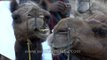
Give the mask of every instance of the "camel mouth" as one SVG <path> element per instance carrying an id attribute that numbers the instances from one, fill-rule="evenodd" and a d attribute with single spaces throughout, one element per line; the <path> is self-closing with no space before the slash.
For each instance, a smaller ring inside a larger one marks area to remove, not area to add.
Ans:
<path id="1" fill-rule="evenodd" d="M 34 29 L 37 31 L 38 30 L 38 32 L 45 33 L 50 30 L 47 28 L 46 29 Z"/>
<path id="2" fill-rule="evenodd" d="M 69 45 L 62 47 L 52 47 L 52 54 L 55 55 L 59 55 L 63 53 L 66 54 L 70 52 L 70 51 L 68 50 L 72 48 L 72 44 L 69 44 Z"/>
<path id="3" fill-rule="evenodd" d="M 34 31 L 37 32 L 44 34 L 46 34 L 50 32 L 49 27 L 47 26 L 44 27 L 43 25 L 41 28 L 35 28 Z"/>
<path id="4" fill-rule="evenodd" d="M 37 27 L 34 31 L 35 36 L 39 38 L 44 40 L 45 39 L 47 38 L 50 33 L 49 27 L 47 25 L 46 27 L 37 29 Z"/>

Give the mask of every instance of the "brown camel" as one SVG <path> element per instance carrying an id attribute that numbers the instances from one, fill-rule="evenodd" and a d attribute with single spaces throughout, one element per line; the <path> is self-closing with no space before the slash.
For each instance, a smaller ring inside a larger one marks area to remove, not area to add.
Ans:
<path id="1" fill-rule="evenodd" d="M 45 22 L 45 16 L 48 16 L 49 14 L 49 12 L 44 10 L 37 5 L 38 4 L 31 1 L 28 1 L 24 3 L 18 5 L 17 9 L 15 11 L 14 10 L 12 14 L 13 20 L 13 26 L 16 39 L 15 47 L 16 59 L 17 60 L 29 60 L 27 59 L 31 58 L 31 60 L 41 60 L 42 58 L 42 47 L 41 42 L 42 44 L 43 40 L 44 42 L 49 33 L 49 29 L 46 23 L 45 24 L 46 20 Z M 28 47 L 29 46 L 30 46 L 30 51 L 29 53 Z M 30 56 L 27 55 L 30 53 Z M 29 45 L 27 44 L 29 43 Z"/>
<path id="2" fill-rule="evenodd" d="M 49 44 L 51 47 L 54 54 L 59 54 L 62 53 L 62 52 L 66 54 L 67 52 L 70 52 L 70 55 L 71 55 L 70 58 L 68 59 L 73 60 L 73 57 L 72 56 L 77 56 L 75 58 L 78 58 L 78 59 L 74 59 L 74 60 L 107 60 L 107 17 L 103 15 L 98 15 L 98 16 L 96 15 L 96 16 L 95 15 L 90 17 L 89 19 L 86 20 L 83 20 L 77 17 L 76 18 L 65 18 L 65 19 L 63 19 L 55 26 L 53 33 L 49 36 L 48 40 L 49 40 Z M 60 52 L 61 51 L 61 52 Z"/>

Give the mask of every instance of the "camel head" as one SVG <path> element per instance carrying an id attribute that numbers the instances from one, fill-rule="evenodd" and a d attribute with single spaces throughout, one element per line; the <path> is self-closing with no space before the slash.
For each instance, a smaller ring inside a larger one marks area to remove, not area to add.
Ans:
<path id="1" fill-rule="evenodd" d="M 12 13 L 13 21 L 13 26 L 16 38 L 16 40 L 22 40 L 22 41 L 27 39 L 25 38 L 28 38 L 32 40 L 36 40 L 34 39 L 36 38 L 40 39 L 45 40 L 49 33 L 49 29 L 47 24 L 46 23 L 46 18 L 44 18 L 50 15 L 49 12 L 39 7 L 36 3 L 29 1 L 28 2 L 21 4 L 19 4 L 18 8 Z"/>
<path id="2" fill-rule="evenodd" d="M 83 40 L 91 37 L 93 40 L 92 35 L 93 37 L 93 33 L 89 26 L 85 23 L 86 22 L 79 18 L 64 18 L 66 19 L 62 19 L 54 28 L 53 32 L 50 36 L 48 40 L 49 40 L 49 44 L 52 48 L 59 49 L 67 49 L 72 48 L 77 45 L 79 44 L 80 39 Z"/>

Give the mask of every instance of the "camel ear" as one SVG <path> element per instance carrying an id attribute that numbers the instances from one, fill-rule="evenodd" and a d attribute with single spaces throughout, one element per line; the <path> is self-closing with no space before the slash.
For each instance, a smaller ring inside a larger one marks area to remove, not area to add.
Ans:
<path id="1" fill-rule="evenodd" d="M 10 5 L 10 10 L 11 12 L 15 11 L 18 7 L 18 2 L 15 0 L 11 0 Z"/>

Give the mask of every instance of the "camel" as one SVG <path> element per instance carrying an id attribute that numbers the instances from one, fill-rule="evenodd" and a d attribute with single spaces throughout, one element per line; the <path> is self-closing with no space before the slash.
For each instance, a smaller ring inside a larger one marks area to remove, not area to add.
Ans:
<path id="1" fill-rule="evenodd" d="M 107 60 L 107 19 L 106 21 L 107 17 L 107 16 L 103 15 L 95 15 L 97 16 L 93 15 L 95 16 L 91 16 L 89 19 L 85 20 L 82 19 L 77 17 L 73 18 L 66 18 L 61 20 L 54 28 L 53 32 L 48 38 L 49 46 L 50 44 L 53 54 L 57 54 L 58 55 L 62 53 L 64 53 L 68 55 L 70 54 L 69 60 Z"/>
<path id="2" fill-rule="evenodd" d="M 49 34 L 50 30 L 49 32 L 49 28 L 48 25 L 44 22 L 46 22 L 45 16 L 49 16 L 50 15 L 49 12 L 39 7 L 40 6 L 36 3 L 31 1 L 27 1 L 24 3 L 18 4 L 17 9 L 13 11 L 12 12 L 13 22 L 13 26 L 14 32 L 16 39 L 15 48 L 16 60 L 29 60 L 27 59 L 36 60 L 42 60 L 42 47 L 41 43 L 44 42 Z"/>
<path id="3" fill-rule="evenodd" d="M 89 16 L 94 15 L 98 15 L 96 14 L 100 15 L 98 14 L 102 15 L 106 15 L 107 13 L 107 7 L 105 6 L 107 6 L 106 2 L 107 4 L 106 0 L 78 0 L 78 5 L 76 2 L 75 4 L 77 5 L 75 5 L 77 9 L 76 10 L 75 12 L 74 10 L 74 16 L 82 17 L 83 19 L 87 19 Z"/>
<path id="4" fill-rule="evenodd" d="M 76 18 L 76 16 L 81 17 L 84 19 L 87 19 L 89 16 L 94 15 L 101 14 L 102 15 L 107 14 L 107 6 L 106 8 L 107 4 L 107 0 L 68 0 L 70 1 L 71 9 L 71 14 L 73 14 Z"/>

